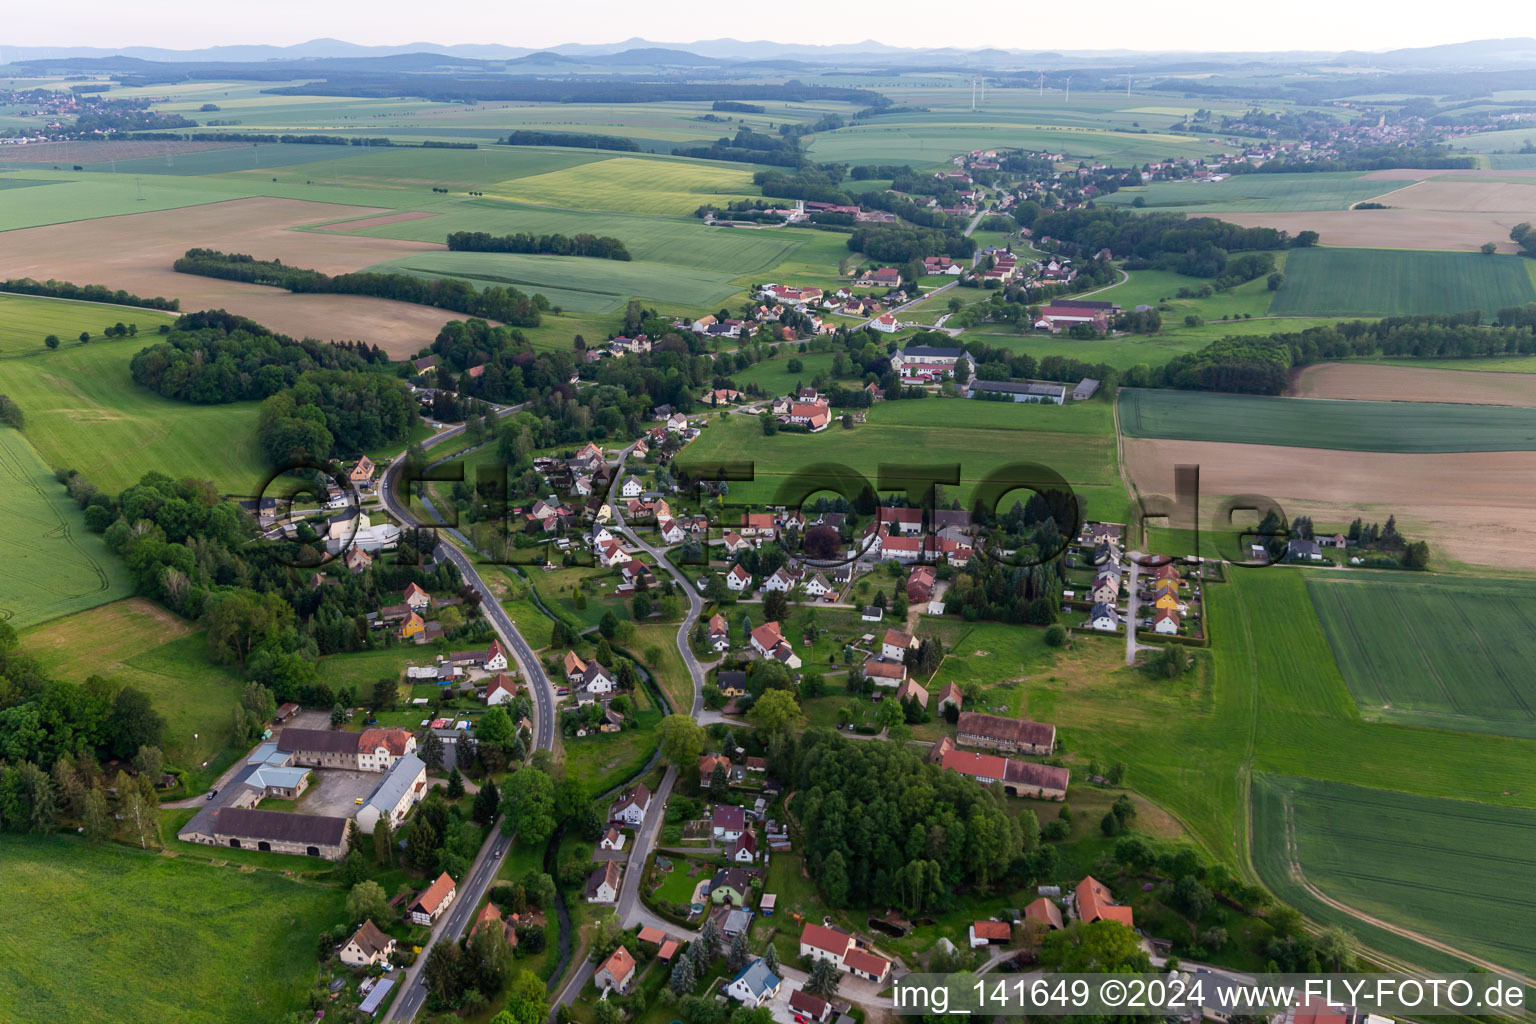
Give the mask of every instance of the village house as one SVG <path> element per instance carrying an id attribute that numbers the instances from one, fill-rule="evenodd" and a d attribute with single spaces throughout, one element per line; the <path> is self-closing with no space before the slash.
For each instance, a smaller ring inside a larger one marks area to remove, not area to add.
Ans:
<path id="1" fill-rule="evenodd" d="M 757 853 L 757 842 L 755 832 L 745 831 L 727 845 L 727 859 L 736 863 L 752 864 L 756 859 Z"/>
<path id="2" fill-rule="evenodd" d="M 607 958 L 602 962 L 593 974 L 593 983 L 601 991 L 614 990 L 620 993 L 627 992 L 636 972 L 636 961 L 622 944 Z"/>
<path id="3" fill-rule="evenodd" d="M 884 660 L 902 662 L 909 650 L 916 650 L 919 646 L 919 641 L 914 635 L 893 629 L 888 629 L 882 640 L 881 655 Z"/>
<path id="4" fill-rule="evenodd" d="M 866 678 L 870 680 L 875 686 L 890 687 L 898 687 L 907 677 L 906 665 L 899 661 L 885 661 L 873 658 L 869 658 L 864 662 L 862 670 Z"/>
<path id="5" fill-rule="evenodd" d="M 1041 896 L 1026 906 L 1024 916 L 1026 921 L 1035 921 L 1043 925 L 1049 930 L 1061 930 L 1064 926 L 1063 919 L 1059 908 L 1054 901 L 1045 896 Z"/>
<path id="6" fill-rule="evenodd" d="M 316 767 L 385 772 L 399 759 L 416 751 L 416 739 L 409 731 L 399 728 L 371 728 L 358 732 L 348 732 L 288 727 L 278 735 L 277 750 L 289 755 L 293 764 Z"/>
<path id="7" fill-rule="evenodd" d="M 885 982 L 891 972 L 891 963 L 860 948 L 853 936 L 834 928 L 808 923 L 804 928 L 800 941 L 800 955 L 831 961 L 841 971 L 879 983 Z"/>
<path id="8" fill-rule="evenodd" d="M 927 690 L 915 681 L 909 678 L 902 683 L 897 689 L 896 698 L 903 702 L 910 698 L 916 699 L 920 707 L 926 710 L 929 702 L 930 696 Z"/>
<path id="9" fill-rule="evenodd" d="M 438 918 L 453 902 L 456 897 L 456 883 L 445 871 L 425 890 L 421 893 L 408 909 L 407 918 L 413 923 L 429 927 L 435 923 Z"/>
<path id="10" fill-rule="evenodd" d="M 885 333 L 895 333 L 899 328 L 899 324 L 895 316 L 890 313 L 884 313 L 871 320 L 869 326 L 878 331 Z"/>
<path id="11" fill-rule="evenodd" d="M 1112 892 L 1102 883 L 1090 876 L 1085 876 L 1074 890 L 1075 914 L 1085 925 L 1100 920 L 1114 920 L 1134 929 L 1132 908 L 1115 904 Z"/>
<path id="12" fill-rule="evenodd" d="M 750 641 L 752 650 L 764 658 L 771 658 L 780 662 L 790 669 L 798 669 L 801 665 L 801 660 L 793 651 L 792 647 L 784 637 L 778 622 L 769 622 L 752 630 Z"/>
<path id="13" fill-rule="evenodd" d="M 710 778 L 717 767 L 723 768 L 728 776 L 732 766 L 731 758 L 723 754 L 705 754 L 700 757 L 698 766 L 700 779 L 706 783 Z"/>
<path id="14" fill-rule="evenodd" d="M 1175 635 L 1180 631 L 1181 619 L 1177 611 L 1169 609 L 1159 609 L 1152 618 L 1152 628 L 1154 632 L 1163 635 Z"/>
<path id="15" fill-rule="evenodd" d="M 709 885 L 709 893 L 710 901 L 715 904 L 728 904 L 735 907 L 744 907 L 749 900 L 754 874 L 746 869 L 732 867 L 720 869 L 712 878 Z"/>
<path id="16" fill-rule="evenodd" d="M 906 591 L 909 601 L 913 603 L 927 603 L 931 598 L 936 580 L 935 571 L 931 566 L 921 566 L 914 569 L 909 576 L 906 585 Z"/>
<path id="17" fill-rule="evenodd" d="M 612 821 L 621 822 L 632 827 L 637 827 L 644 822 L 652 797 L 651 791 L 642 783 L 621 795 L 609 808 L 609 817 Z"/>
<path id="18" fill-rule="evenodd" d="M 396 948 L 396 941 L 384 933 L 370 920 L 365 920 L 337 954 L 342 962 L 355 967 L 368 967 L 388 963 L 389 958 Z"/>
<path id="19" fill-rule="evenodd" d="M 387 820 L 393 828 L 398 826 L 417 802 L 425 795 L 427 780 L 425 763 L 414 754 L 407 754 L 397 760 L 358 809 L 355 818 L 360 829 L 370 834 L 380 820 Z"/>
<path id="20" fill-rule="evenodd" d="M 908 345 L 901 351 L 890 357 L 891 366 L 903 380 L 916 379 L 938 379 L 953 376 L 956 365 L 964 355 L 964 349 L 959 347 L 938 347 L 923 345 Z"/>
<path id="21" fill-rule="evenodd" d="M 610 824 L 604 831 L 597 847 L 602 850 L 615 852 L 621 851 L 626 842 L 626 837 L 622 830 L 615 824 Z"/>
<path id="22" fill-rule="evenodd" d="M 726 994 L 747 1007 L 759 1007 L 778 995 L 783 981 L 769 969 L 765 960 L 759 957 L 744 966 L 726 986 Z"/>
<path id="23" fill-rule="evenodd" d="M 957 742 L 962 745 L 1002 751 L 1006 753 L 1021 753 L 1042 756 L 1052 754 L 1055 744 L 1055 727 L 1049 724 L 964 711 L 960 716 L 957 727 Z"/>
<path id="24" fill-rule="evenodd" d="M 753 577 L 739 563 L 735 563 L 725 574 L 725 583 L 728 589 L 735 592 L 743 592 L 751 589 Z"/>
<path id="25" fill-rule="evenodd" d="M 815 573 L 803 586 L 804 593 L 808 596 L 814 598 L 823 598 L 829 601 L 835 597 L 835 588 L 821 573 Z"/>
<path id="26" fill-rule="evenodd" d="M 612 904 L 617 901 L 622 879 L 622 871 L 617 861 L 608 861 L 590 875 L 584 888 L 585 902 L 592 903 Z"/>
<path id="27" fill-rule="evenodd" d="M 752 542 L 746 539 L 733 531 L 727 531 L 722 538 L 725 549 L 728 554 L 734 554 L 752 548 Z"/>
<path id="28" fill-rule="evenodd" d="M 374 463 L 365 455 L 358 460 L 349 473 L 349 481 L 354 489 L 361 491 L 372 491 L 376 468 Z"/>
<path id="29" fill-rule="evenodd" d="M 824 430 L 831 424 L 831 414 L 827 404 L 819 402 L 813 403 L 792 403 L 786 416 L 788 423 L 806 425 L 813 434 Z"/>
<path id="30" fill-rule="evenodd" d="M 782 566 L 764 581 L 762 588 L 764 592 L 773 591 L 787 593 L 800 583 L 800 577 L 786 566 Z"/>
<path id="31" fill-rule="evenodd" d="M 737 531 L 741 536 L 762 539 L 772 539 L 777 536 L 777 526 L 774 515 L 770 513 L 744 513 L 741 523 L 737 526 Z"/>
<path id="32" fill-rule="evenodd" d="M 972 922 L 968 929 L 969 944 L 973 949 L 989 945 L 1006 945 L 1012 937 L 1012 926 L 1006 921 L 987 920 Z"/>
<path id="33" fill-rule="evenodd" d="M 725 619 L 717 613 L 711 616 L 707 627 L 710 644 L 715 651 L 723 653 L 729 650 L 730 645 L 729 626 Z"/>
<path id="34" fill-rule="evenodd" d="M 711 816 L 712 834 L 715 840 L 729 843 L 741 836 L 745 830 L 745 811 L 742 807 L 729 805 L 717 805 Z M 709 778 L 701 773 L 701 778 Z"/>
<path id="35" fill-rule="evenodd" d="M 504 673 L 498 673 L 487 685 L 484 692 L 484 699 L 487 706 L 493 706 L 510 703 L 517 695 L 517 684 L 512 678 Z"/>
<path id="36" fill-rule="evenodd" d="M 729 698 L 746 696 L 746 673 L 742 671 L 722 670 L 717 675 L 717 684 L 723 695 Z"/>
<path id="37" fill-rule="evenodd" d="M 1094 603 L 1089 613 L 1088 622 L 1089 627 L 1097 631 L 1110 632 L 1118 632 L 1120 620 L 1118 613 L 1114 607 L 1107 603 Z"/>
<path id="38" fill-rule="evenodd" d="M 963 704 L 963 693 L 955 683 L 951 682 L 946 684 L 940 693 L 937 705 L 937 709 L 941 714 L 947 707 L 952 706 L 959 710 Z"/>

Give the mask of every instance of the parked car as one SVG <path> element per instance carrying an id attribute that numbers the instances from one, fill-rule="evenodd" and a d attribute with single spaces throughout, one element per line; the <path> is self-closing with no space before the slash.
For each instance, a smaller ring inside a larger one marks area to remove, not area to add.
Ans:
<path id="1" fill-rule="evenodd" d="M 206 797 L 207 800 L 211 800 L 217 795 L 218 791 L 217 789 L 211 789 Z"/>

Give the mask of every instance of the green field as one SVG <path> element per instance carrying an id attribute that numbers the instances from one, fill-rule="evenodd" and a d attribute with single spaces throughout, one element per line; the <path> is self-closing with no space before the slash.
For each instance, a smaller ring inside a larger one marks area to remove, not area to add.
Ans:
<path id="1" fill-rule="evenodd" d="M 1536 687 L 1528 668 L 1536 649 L 1536 585 L 1517 581 L 1453 578 L 1341 580 L 1315 576 L 1308 579 L 1308 589 L 1346 682 L 1366 719 L 1499 734 L 1536 739 Z"/>
<path id="2" fill-rule="evenodd" d="M 1127 436 L 1349 450 L 1411 453 L 1536 450 L 1536 409 L 1442 403 L 1376 402 L 1282 398 L 1209 392 L 1124 389 L 1120 393 L 1120 427 Z"/>
<path id="3" fill-rule="evenodd" d="M 1219 182 L 1171 181 L 1125 189 L 1097 198 L 1099 204 L 1128 206 L 1140 197 L 1148 209 L 1188 211 L 1205 215 L 1218 215 L 1222 212 L 1276 212 L 1340 210 L 1410 184 L 1402 181 L 1367 180 L 1358 172 L 1335 173 L 1265 174 L 1239 174 Z"/>
<path id="4" fill-rule="evenodd" d="M 231 739 L 232 712 L 244 682 L 233 673 L 209 660 L 204 632 L 148 600 L 136 597 L 57 619 L 22 633 L 22 645 L 53 677 L 78 683 L 94 673 L 121 685 L 131 685 L 147 694 L 167 723 L 165 750 L 174 763 L 191 770 L 217 754 Z"/>
<path id="5" fill-rule="evenodd" d="M 171 401 L 137 388 L 127 367 L 133 356 L 156 339 L 145 329 L 168 318 L 162 313 L 86 303 L 65 303 L 22 296 L 0 295 L 0 348 L 0 393 L 8 394 L 22 407 L 27 419 L 26 436 L 47 465 L 78 470 L 103 490 L 115 493 L 154 469 L 179 478 L 209 479 L 226 492 L 250 493 L 264 477 L 264 465 L 255 441 L 256 403 L 200 406 Z M 138 338 L 103 340 L 100 329 L 118 320 L 137 322 L 141 330 Z M 85 346 L 68 339 L 56 352 L 42 346 L 43 334 L 51 332 L 72 340 L 85 327 L 97 338 Z M 27 326 L 14 330 L 13 311 Z"/>
<path id="6" fill-rule="evenodd" d="M 756 418 L 735 416 L 714 422 L 678 456 L 678 465 L 695 470 L 725 462 L 753 461 L 756 481 L 731 485 L 731 500 L 765 503 L 802 468 L 823 463 L 843 464 L 863 474 L 873 486 L 878 483 L 879 464 L 901 465 L 919 452 L 924 463 L 960 463 L 960 484 L 948 491 L 968 508 L 973 487 L 995 469 L 1017 462 L 1041 462 L 1064 476 L 1093 515 L 1118 521 L 1127 501 L 1116 474 L 1113 432 L 1106 405 L 1091 402 L 1068 406 L 980 403 L 951 398 L 881 403 L 869 412 L 869 421 L 848 431 L 836 425 L 816 435 L 781 433 L 765 439 Z"/>
<path id="7" fill-rule="evenodd" d="M 667 306 L 694 308 L 716 306 L 740 290 L 730 279 L 734 273 L 640 261 L 619 261 L 563 256 L 438 251 L 418 253 L 368 269 L 385 272 L 405 272 L 430 277 L 455 277 L 465 279 L 482 288 L 497 285 L 512 285 L 522 290 L 542 293 L 555 305 L 582 313 L 607 313 L 622 308 L 629 299 L 638 297 Z"/>
<path id="8" fill-rule="evenodd" d="M 1536 301 L 1536 294 L 1524 260 L 1515 256 L 1472 253 L 1326 248 L 1311 248 L 1292 251 L 1285 265 L 1285 280 L 1268 309 L 1275 315 L 1395 315 L 1460 312 L 1478 309 L 1491 316 L 1501 308 Z"/>
<path id="9" fill-rule="evenodd" d="M 759 195 L 749 172 L 723 163 L 668 161 L 613 157 L 570 168 L 501 182 L 488 187 L 488 193 L 526 203 L 564 208 L 658 215 L 689 216 L 703 203 L 712 202 L 723 205 L 727 200 Z"/>
<path id="10" fill-rule="evenodd" d="M 132 593 L 132 583 L 120 559 L 109 551 L 100 537 L 86 529 L 81 511 L 23 435 L 7 427 L 0 427 L 0 516 L 8 526 L 0 535 L 0 619 L 19 629 L 108 602 Z"/>
<path id="11" fill-rule="evenodd" d="M 1446 943 L 1455 948 L 1530 973 L 1536 966 L 1536 932 L 1529 923 L 1536 901 L 1516 880 L 1536 873 L 1536 810 L 1492 807 L 1464 801 L 1418 797 L 1391 791 L 1262 774 L 1254 780 L 1255 862 L 1267 884 L 1312 915 L 1359 933 L 1360 922 L 1314 898 L 1291 873 L 1291 862 L 1298 864 L 1305 881 L 1345 905 Z M 1423 947 L 1403 951 L 1425 963 Z M 1372 928 L 1371 944 L 1385 945 Z"/>
<path id="12" fill-rule="evenodd" d="M 28 894 L 12 908 L 0 945 L 8 969 L 0 974 L 0 1004 L 6 1021 L 23 1024 L 109 1019 L 127 1024 L 160 1024 L 172 1020 L 194 1024 L 269 1024 L 299 1008 L 316 975 L 316 935 L 341 922 L 342 892 L 288 879 L 273 871 L 214 867 L 197 858 L 172 858 L 111 845 L 91 847 L 73 839 L 10 835 L 0 847 L 0 870 L 12 892 Z"/>

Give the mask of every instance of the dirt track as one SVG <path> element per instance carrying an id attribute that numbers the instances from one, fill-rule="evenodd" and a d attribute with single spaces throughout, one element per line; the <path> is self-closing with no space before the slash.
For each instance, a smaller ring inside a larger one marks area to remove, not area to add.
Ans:
<path id="1" fill-rule="evenodd" d="M 1536 381 L 1526 380 L 1524 374 L 1367 364 L 1324 363 L 1306 367 L 1296 372 L 1286 393 L 1288 397 L 1374 401 L 1437 402 L 1536 407 Z"/>
<path id="2" fill-rule="evenodd" d="M 1381 521 L 1394 514 L 1405 535 L 1430 542 L 1432 555 L 1471 565 L 1513 570 L 1536 570 L 1536 452 L 1403 454 L 1344 451 L 1260 445 L 1126 438 L 1122 439 L 1126 471 L 1142 494 L 1173 494 L 1173 466 L 1194 463 L 1200 466 L 1201 526 L 1208 529 L 1222 496 L 1259 493 L 1278 500 L 1288 515 L 1307 514 L 1324 524 L 1346 524 L 1356 516 Z"/>
<path id="3" fill-rule="evenodd" d="M 0 232 L 0 276 L 66 280 L 81 284 L 100 284 L 140 295 L 180 298 L 183 311 L 220 307 L 248 316 L 281 333 L 331 340 L 360 340 L 380 345 L 393 356 L 411 355 L 430 342 L 453 313 L 413 304 L 357 296 L 299 295 L 272 288 L 173 272 L 172 262 L 193 246 L 250 254 L 332 274 L 352 271 L 408 253 L 441 249 L 437 244 L 337 234 L 286 230 L 293 226 L 343 218 L 391 214 L 384 209 L 271 198 L 249 198 L 174 210 L 89 220 Z"/>

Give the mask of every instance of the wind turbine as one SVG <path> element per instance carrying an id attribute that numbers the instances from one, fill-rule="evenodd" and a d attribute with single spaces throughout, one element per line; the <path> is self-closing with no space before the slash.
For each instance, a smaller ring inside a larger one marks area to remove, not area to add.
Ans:
<path id="1" fill-rule="evenodd" d="M 1064 102 L 1070 103 L 1070 84 L 1072 80 L 1072 76 L 1070 75 L 1066 77 Z"/>
<path id="2" fill-rule="evenodd" d="M 1127 83 L 1126 94 L 1128 98 L 1131 96 L 1132 80 L 1133 82 L 1132 76 L 1128 75 L 1127 78 Z"/>
<path id="3" fill-rule="evenodd" d="M 1043 72 L 1041 72 L 1038 79 L 1039 95 L 1043 101 L 1043 86 L 1045 79 Z"/>

